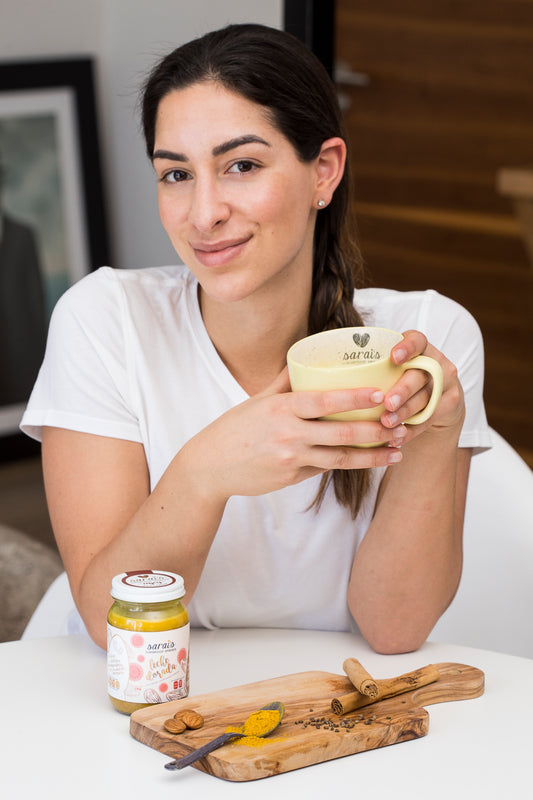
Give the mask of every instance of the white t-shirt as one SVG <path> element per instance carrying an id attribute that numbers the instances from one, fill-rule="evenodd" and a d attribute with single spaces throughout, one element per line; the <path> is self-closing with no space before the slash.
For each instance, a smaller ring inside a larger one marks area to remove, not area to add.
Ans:
<path id="1" fill-rule="evenodd" d="M 197 282 L 184 266 L 135 270 L 102 268 L 82 279 L 61 297 L 52 316 L 45 358 L 21 424 L 22 431 L 39 440 L 42 426 L 52 426 L 140 442 L 145 448 L 152 489 L 182 445 L 221 414 L 249 397 L 220 360 L 204 326 L 198 303 Z M 377 490 L 385 468 L 373 470 L 372 487 L 355 522 L 348 511 L 338 504 L 330 487 L 319 512 L 307 510 L 316 493 L 320 477 L 259 497 L 234 496 L 229 500 L 197 588 L 188 606 L 192 625 L 207 627 L 286 627 L 343 630 L 355 628 L 345 598 L 353 556 L 372 518 Z M 479 329 L 472 316 L 459 305 L 433 291 L 405 293 L 381 289 L 357 290 L 355 302 L 366 323 L 401 330 L 418 329 L 457 366 L 466 398 L 466 415 L 459 446 L 483 449 L 491 444 L 482 398 L 483 376 L 483 347 Z"/>

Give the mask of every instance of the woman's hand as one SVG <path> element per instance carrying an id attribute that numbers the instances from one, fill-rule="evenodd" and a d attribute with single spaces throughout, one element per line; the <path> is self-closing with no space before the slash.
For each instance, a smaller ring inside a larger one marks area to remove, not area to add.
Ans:
<path id="1" fill-rule="evenodd" d="M 443 392 L 433 415 L 425 423 L 409 426 L 406 432 L 406 442 L 429 428 L 461 428 L 464 417 L 464 399 L 456 368 L 443 354 L 430 344 L 421 332 L 411 330 L 403 333 L 404 339 L 391 350 L 391 358 L 395 364 L 402 364 L 417 355 L 421 354 L 432 358 L 439 362 L 443 371 L 444 381 Z M 384 396 L 385 413 L 381 416 L 381 422 L 385 428 L 395 428 L 427 405 L 431 394 L 431 377 L 425 371 L 415 368 L 404 373 L 397 383 Z"/>
<path id="2" fill-rule="evenodd" d="M 322 416 L 359 408 L 377 407 L 381 401 L 374 388 L 320 392 L 291 392 L 286 368 L 268 389 L 227 412 L 190 440 L 181 451 L 191 470 L 198 469 L 198 479 L 206 482 L 212 492 L 225 499 L 233 495 L 260 495 L 291 485 L 328 470 L 339 468 L 349 469 L 389 465 L 401 459 L 401 455 L 387 444 L 399 433 L 399 441 L 404 436 L 404 426 L 385 426 L 378 422 L 320 420 Z M 355 449 L 357 445 L 369 442 L 383 442 L 383 448 Z"/>

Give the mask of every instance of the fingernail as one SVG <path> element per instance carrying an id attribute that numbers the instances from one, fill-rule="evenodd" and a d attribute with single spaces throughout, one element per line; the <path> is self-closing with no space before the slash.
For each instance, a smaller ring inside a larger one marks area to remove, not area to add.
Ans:
<path id="1" fill-rule="evenodd" d="M 404 425 L 402 424 L 392 430 L 393 439 L 399 439 L 404 438 L 406 434 L 406 430 Z"/>
<path id="2" fill-rule="evenodd" d="M 388 463 L 392 464 L 393 463 L 397 463 L 402 460 L 402 453 L 398 450 L 394 450 L 389 454 L 388 459 Z"/>
<path id="3" fill-rule="evenodd" d="M 380 391 L 375 391 L 370 397 L 370 399 L 374 402 L 378 404 L 383 402 L 384 400 L 384 392 Z"/>
<path id="4" fill-rule="evenodd" d="M 388 404 L 387 404 L 390 408 L 390 410 L 394 411 L 398 409 L 401 404 L 401 397 L 398 395 L 394 395 L 389 398 L 388 399 Z"/>
<path id="5" fill-rule="evenodd" d="M 400 349 L 395 349 L 393 354 L 395 363 L 399 363 L 405 360 L 407 356 L 407 352 L 402 348 L 398 348 Z"/>
<path id="6" fill-rule="evenodd" d="M 399 421 L 399 419 L 398 415 L 394 413 L 392 413 L 384 415 L 383 420 L 386 421 L 387 425 L 391 427 L 393 427 L 397 425 Z"/>

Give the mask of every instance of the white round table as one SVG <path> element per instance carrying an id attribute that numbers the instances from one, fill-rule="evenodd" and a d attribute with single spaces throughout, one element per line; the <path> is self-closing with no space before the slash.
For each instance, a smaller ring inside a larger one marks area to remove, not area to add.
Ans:
<path id="1" fill-rule="evenodd" d="M 351 634 L 310 631 L 241 629 L 191 632 L 191 696 L 297 672 L 319 670 L 342 674 L 342 662 L 348 657 L 356 657 L 375 678 L 392 677 L 431 663 L 458 662 L 480 668 L 485 674 L 485 694 L 477 699 L 428 706 L 430 732 L 422 738 L 334 760 L 256 781 L 242 783 L 225 781 L 189 767 L 178 773 L 163 769 L 169 758 L 134 739 L 129 732 L 129 718 L 113 710 L 106 693 L 106 655 L 84 636 L 40 639 L 0 644 L 0 684 L 2 688 L 0 750 L 0 785 L 4 797 L 23 798 L 158 798 L 273 798 L 325 798 L 333 795 L 372 798 L 426 798 L 522 797 L 531 783 L 531 720 L 533 716 L 533 661 L 483 650 L 430 642 L 414 653 L 388 657 L 374 653 L 360 637 Z"/>

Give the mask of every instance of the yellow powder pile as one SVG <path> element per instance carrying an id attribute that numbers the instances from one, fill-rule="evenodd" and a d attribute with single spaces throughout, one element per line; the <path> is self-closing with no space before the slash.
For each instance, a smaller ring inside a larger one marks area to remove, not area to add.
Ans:
<path id="1" fill-rule="evenodd" d="M 278 710 L 265 709 L 252 713 L 243 726 L 235 727 L 228 727 L 225 732 L 245 733 L 244 737 L 235 740 L 235 744 L 243 744 L 247 746 L 262 746 L 268 742 L 262 737 L 269 731 L 273 729 L 279 722 L 280 718 L 280 714 Z"/>

